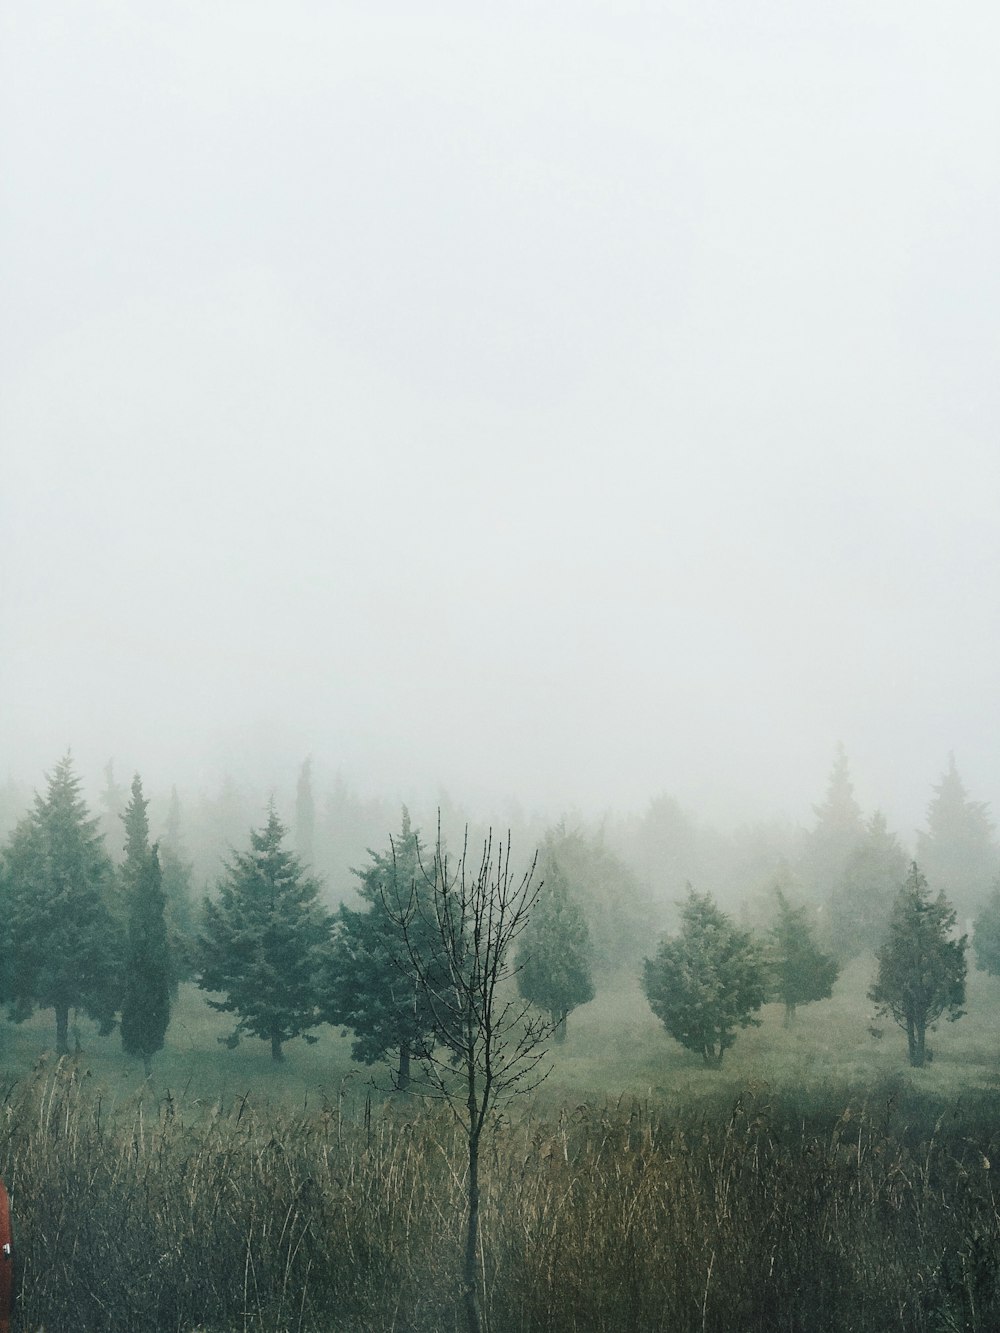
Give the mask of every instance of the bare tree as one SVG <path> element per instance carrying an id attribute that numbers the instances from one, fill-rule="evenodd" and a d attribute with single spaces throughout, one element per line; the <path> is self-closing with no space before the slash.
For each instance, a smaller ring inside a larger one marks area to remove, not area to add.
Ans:
<path id="1" fill-rule="evenodd" d="M 468 857 L 468 830 L 457 865 L 451 865 L 442 841 L 440 819 L 432 864 L 419 863 L 418 881 L 404 887 L 394 878 L 393 899 L 385 902 L 401 933 L 409 963 L 426 1000 L 433 1040 L 417 1053 L 424 1091 L 444 1099 L 464 1130 L 468 1148 L 467 1211 L 463 1274 L 463 1296 L 469 1333 L 482 1333 L 479 1260 L 480 1150 L 483 1133 L 493 1113 L 513 1097 L 533 1091 L 549 1071 L 542 1063 L 553 1025 L 518 994 L 512 980 L 518 969 L 509 950 L 525 928 L 541 887 L 535 880 L 535 860 L 520 879 L 511 869 L 510 837 L 495 846 L 491 832 L 485 840 L 477 870 Z"/>

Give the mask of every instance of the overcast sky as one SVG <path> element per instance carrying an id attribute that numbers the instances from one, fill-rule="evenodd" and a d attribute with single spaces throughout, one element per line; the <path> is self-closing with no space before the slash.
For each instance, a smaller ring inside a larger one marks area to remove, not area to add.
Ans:
<path id="1" fill-rule="evenodd" d="M 750 0 L 403 3 L 7 0 L 0 14 L 0 525 L 0 764 L 33 784 L 70 744 L 84 770 L 141 771 L 149 786 L 220 772 L 283 783 L 310 750 L 319 767 L 395 793 L 443 787 L 482 808 L 510 793 L 529 808 L 640 809 L 661 790 L 716 818 L 773 813 L 807 820 L 843 740 L 863 803 L 883 805 L 908 834 L 953 751 L 971 794 L 1000 808 L 1000 10 L 992 3 Z"/>

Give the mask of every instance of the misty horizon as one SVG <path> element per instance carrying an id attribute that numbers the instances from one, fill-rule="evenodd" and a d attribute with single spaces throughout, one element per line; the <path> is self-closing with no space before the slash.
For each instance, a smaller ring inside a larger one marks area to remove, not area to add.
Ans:
<path id="1" fill-rule="evenodd" d="M 110 758 L 121 782 L 138 769 L 151 791 L 214 788 L 226 773 L 253 788 L 292 788 L 301 761 L 392 800 L 433 800 L 438 791 L 491 820 L 512 800 L 530 815 L 637 813 L 666 792 L 695 818 L 727 826 L 779 817 L 806 826 L 843 742 L 862 809 L 880 808 L 908 844 L 953 751 L 970 797 L 998 807 L 1000 589 L 997 215 L 1000 211 L 995 8 L 977 3 L 947 15 L 930 4 L 763 6 L 513 4 L 486 13 L 445 2 L 415 14 L 398 5 L 177 6 L 155 18 L 127 5 L 90 10 L 61 1 L 7 8 L 0 47 L 0 285 L 0 773 L 34 790 L 69 746 L 90 792 Z"/>

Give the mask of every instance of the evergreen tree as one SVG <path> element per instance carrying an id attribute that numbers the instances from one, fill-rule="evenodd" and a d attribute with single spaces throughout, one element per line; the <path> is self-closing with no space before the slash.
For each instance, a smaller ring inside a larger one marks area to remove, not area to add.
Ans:
<path id="1" fill-rule="evenodd" d="M 809 909 L 803 906 L 793 906 L 779 888 L 776 893 L 778 917 L 770 932 L 770 959 L 777 998 L 784 1004 L 786 1023 L 793 1020 L 798 1006 L 831 997 L 839 969 L 833 957 L 821 951 L 816 943 L 813 930 L 809 922 Z"/>
<path id="2" fill-rule="evenodd" d="M 896 894 L 907 873 L 907 858 L 895 835 L 889 831 L 884 814 L 877 810 L 866 824 L 862 839 L 848 857 L 842 877 L 833 890 L 828 907 L 828 939 L 837 955 L 845 961 L 866 950 L 873 951 L 885 934 Z"/>
<path id="3" fill-rule="evenodd" d="M 101 814 L 99 818 L 99 829 L 113 860 L 117 862 L 120 843 L 120 829 L 128 798 L 126 790 L 115 778 L 114 761 L 109 759 L 103 770 L 104 785 L 100 793 Z"/>
<path id="4" fill-rule="evenodd" d="M 540 889 L 519 949 L 517 981 L 520 994 L 551 1017 L 557 1043 L 565 1040 L 568 1015 L 576 1007 L 593 999 L 592 961 L 593 951 L 586 919 L 578 903 L 570 896 L 568 883 L 549 845 L 543 862 Z"/>
<path id="5" fill-rule="evenodd" d="M 720 1066 L 725 1052 L 734 1043 L 736 1029 L 760 1024 L 754 1016 L 766 999 L 766 967 L 750 933 L 737 928 L 708 894 L 698 895 L 689 887 L 687 899 L 682 908 L 680 935 L 663 940 L 653 959 L 644 960 L 643 988 L 651 1008 L 670 1035 L 684 1047 L 701 1054 L 706 1065 Z"/>
<path id="6" fill-rule="evenodd" d="M 635 959 L 651 936 L 658 935 L 664 924 L 662 914 L 633 871 L 608 844 L 602 831 L 588 832 L 561 822 L 546 833 L 546 845 L 573 888 L 573 896 L 585 915 L 593 947 L 593 971 L 599 975 L 605 975 L 625 965 L 633 968 Z"/>
<path id="7" fill-rule="evenodd" d="M 121 1021 L 122 1046 L 127 1055 L 142 1058 L 147 1078 L 151 1071 L 151 1057 L 162 1048 L 169 1021 L 172 970 L 165 913 L 166 906 L 157 847 L 150 847 L 147 808 L 140 778 L 136 774 L 131 785 L 131 798 L 123 817 L 126 831 L 125 856 L 120 872 L 124 890 L 127 927 Z"/>
<path id="8" fill-rule="evenodd" d="M 830 777 L 825 800 L 814 808 L 816 824 L 807 837 L 800 874 L 803 881 L 818 901 L 827 901 L 842 878 L 849 858 L 862 840 L 864 830 L 861 810 L 855 798 L 845 748 L 839 743 Z"/>
<path id="9" fill-rule="evenodd" d="M 265 828 L 251 831 L 251 850 L 233 855 L 216 899 L 205 899 L 199 945 L 200 973 L 197 984 L 206 991 L 223 994 L 224 999 L 207 1001 L 218 1011 L 235 1013 L 239 1019 L 227 1045 L 235 1046 L 245 1032 L 270 1042 L 272 1059 L 282 1061 L 284 1043 L 302 1035 L 307 1042 L 317 1040 L 309 1031 L 320 1023 L 320 976 L 330 938 L 331 918 L 319 900 L 319 883 L 305 872 L 297 856 L 281 847 L 286 832 L 272 804 Z"/>
<path id="10" fill-rule="evenodd" d="M 975 921 L 973 939 L 977 970 L 983 970 L 994 976 L 1000 975 L 1000 877 L 997 878 L 991 894 Z"/>
<path id="11" fill-rule="evenodd" d="M 877 952 L 878 973 L 869 993 L 879 1015 L 890 1016 L 907 1035 L 910 1065 L 921 1067 L 929 1056 L 926 1046 L 926 1033 L 944 1013 L 953 1022 L 962 1016 L 965 997 L 967 936 L 955 938 L 956 912 L 942 892 L 932 899 L 924 876 L 914 862 L 895 902 L 886 939 Z"/>
<path id="12" fill-rule="evenodd" d="M 99 1022 L 103 1031 L 110 1031 L 117 1008 L 121 949 L 119 926 L 107 903 L 113 871 L 97 826 L 80 794 L 80 784 L 67 753 L 49 777 L 45 797 L 36 794 L 33 810 L 14 830 L 5 852 L 8 930 L 12 962 L 9 987 L 15 1020 L 24 1020 L 37 1007 L 54 1009 L 56 1021 L 56 1049 L 67 1054 L 69 1013 L 77 1008 Z"/>
<path id="13" fill-rule="evenodd" d="M 315 806 L 312 787 L 311 771 L 312 765 L 311 758 L 307 758 L 302 764 L 297 784 L 295 810 L 295 842 L 297 854 L 306 865 L 313 865 L 315 858 Z"/>
<path id="14" fill-rule="evenodd" d="M 987 895 L 1000 866 L 1000 860 L 993 837 L 994 825 L 985 802 L 970 801 L 951 754 L 947 771 L 934 789 L 934 795 L 928 807 L 926 831 L 918 832 L 918 857 L 926 873 L 950 898 L 964 919 L 976 912 Z"/>
<path id="15" fill-rule="evenodd" d="M 369 1066 L 397 1054 L 399 1058 L 394 1084 L 400 1091 L 409 1088 L 411 1057 L 424 1055 L 432 1043 L 433 1013 L 427 990 L 419 984 L 400 922 L 412 899 L 414 907 L 411 928 L 415 943 L 419 937 L 424 958 L 432 957 L 426 896 L 429 886 L 421 864 L 420 834 L 412 828 L 408 812 L 404 807 L 400 833 L 390 839 L 390 847 L 382 852 L 369 851 L 370 865 L 354 872 L 360 881 L 358 893 L 367 906 L 361 911 L 342 904 L 337 914 L 327 985 L 326 1013 L 330 1022 L 353 1031 L 352 1055 Z"/>
<path id="16" fill-rule="evenodd" d="M 172 787 L 165 829 L 159 843 L 159 855 L 171 965 L 171 993 L 175 995 L 180 981 L 190 980 L 194 974 L 197 933 L 191 891 L 193 867 L 187 857 L 181 833 L 181 809 L 176 787 Z"/>

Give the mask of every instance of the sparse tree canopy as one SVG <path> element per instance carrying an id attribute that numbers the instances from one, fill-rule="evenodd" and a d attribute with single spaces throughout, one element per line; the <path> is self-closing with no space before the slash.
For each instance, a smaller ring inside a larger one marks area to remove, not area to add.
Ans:
<path id="1" fill-rule="evenodd" d="M 540 1080 L 539 1067 L 552 1025 L 532 1015 L 528 1002 L 519 1002 L 513 993 L 513 946 L 526 928 L 538 896 L 533 864 L 519 880 L 511 868 L 510 842 L 496 848 L 488 837 L 477 868 L 467 862 L 467 847 L 454 867 L 443 849 L 440 826 L 431 865 L 421 865 L 424 887 L 393 909 L 415 975 L 430 1007 L 433 1040 L 420 1056 L 424 1089 L 445 1099 L 465 1132 L 468 1144 L 466 1243 L 463 1270 L 464 1303 L 468 1333 L 480 1333 L 482 1325 L 479 1296 L 479 1165 L 482 1136 L 494 1109 L 516 1094 L 530 1091 Z"/>
<path id="2" fill-rule="evenodd" d="M 321 1022 L 321 971 L 330 937 L 331 917 L 318 901 L 319 883 L 305 873 L 297 858 L 281 846 L 286 832 L 272 805 L 265 828 L 252 831 L 250 851 L 234 854 L 216 900 L 205 899 L 199 944 L 201 989 L 226 996 L 221 1000 L 208 1000 L 213 1008 L 238 1015 L 237 1025 L 227 1044 L 236 1045 L 245 1032 L 268 1041 L 274 1061 L 283 1060 L 283 1044 L 299 1036 L 314 1042 L 309 1031 Z"/>
<path id="3" fill-rule="evenodd" d="M 778 916 L 770 932 L 770 959 L 777 998 L 784 1004 L 786 1021 L 793 1019 L 798 1006 L 829 998 L 839 971 L 836 961 L 817 946 L 809 917 L 809 909 L 803 906 L 793 906 L 779 888 L 776 893 Z"/>
<path id="4" fill-rule="evenodd" d="M 549 843 L 543 860 L 541 883 L 537 902 L 529 924 L 523 935 L 518 957 L 518 987 L 521 994 L 548 1015 L 554 1024 L 556 1041 L 565 1040 L 568 1015 L 576 1007 L 593 999 L 592 960 L 593 953 L 587 921 L 580 906 L 570 895 L 568 882 Z"/>
<path id="5" fill-rule="evenodd" d="M 690 888 L 681 912 L 681 934 L 663 941 L 653 958 L 644 961 L 643 984 L 648 1003 L 669 1034 L 686 1048 L 701 1054 L 706 1065 L 720 1065 L 726 1050 L 734 1043 L 736 1029 L 760 1024 L 754 1016 L 766 999 L 766 969 L 761 953 L 748 932 L 738 929 L 708 894 L 698 895 Z"/>
<path id="6" fill-rule="evenodd" d="M 428 985 L 419 979 L 410 955 L 413 948 L 429 968 L 434 955 L 432 937 L 417 937 L 435 929 L 433 914 L 425 901 L 431 888 L 421 865 L 421 843 L 418 831 L 412 828 L 408 812 L 404 808 L 400 832 L 383 852 L 369 851 L 370 864 L 357 872 L 360 894 L 366 904 L 364 911 L 342 905 L 337 913 L 323 1010 L 329 1022 L 353 1030 L 352 1055 L 369 1066 L 395 1053 L 399 1056 L 394 1086 L 403 1091 L 409 1086 L 411 1057 L 424 1051 L 433 1040 L 433 1017 L 428 996 Z M 419 899 L 420 911 L 409 911 L 410 949 L 399 919 L 404 906 L 411 903 L 411 895 Z"/>
<path id="7" fill-rule="evenodd" d="M 126 831 L 125 858 L 119 873 L 124 891 L 127 926 L 121 1023 L 122 1046 L 126 1053 L 142 1059 L 148 1077 L 151 1057 L 162 1048 L 169 1021 L 172 968 L 165 915 L 166 905 L 157 848 L 149 846 L 147 808 L 140 778 L 136 774 L 131 785 L 131 799 L 123 817 Z"/>
<path id="8" fill-rule="evenodd" d="M 45 797 L 36 794 L 33 811 L 15 828 L 4 857 L 9 939 L 13 962 L 9 987 L 17 1020 L 29 1016 L 35 1006 L 56 1011 L 56 1046 L 59 1053 L 67 1053 L 69 1011 L 79 1009 L 98 1021 L 109 1032 L 117 1009 L 121 948 L 119 929 L 107 903 L 113 871 L 96 825 L 80 795 L 80 785 L 68 754 L 49 776 Z"/>
<path id="9" fill-rule="evenodd" d="M 956 912 L 941 892 L 933 899 L 924 876 L 914 862 L 895 902 L 886 939 L 877 952 L 878 973 L 869 993 L 879 1015 L 888 1015 L 907 1035 L 910 1064 L 919 1068 L 927 1060 L 926 1031 L 945 1013 L 951 1022 L 962 1016 L 965 997 L 967 936 L 955 937 Z"/>

